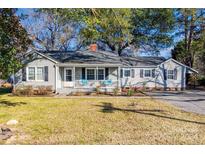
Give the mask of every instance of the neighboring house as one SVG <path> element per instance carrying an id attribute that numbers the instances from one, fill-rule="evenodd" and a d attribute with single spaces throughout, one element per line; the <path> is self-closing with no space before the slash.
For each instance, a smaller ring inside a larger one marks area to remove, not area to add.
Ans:
<path id="1" fill-rule="evenodd" d="M 33 51 L 28 54 L 24 60 L 25 67 L 17 72 L 15 75 L 15 84 L 17 85 L 47 86 L 52 86 L 54 91 L 58 93 L 69 93 L 79 91 L 93 91 L 98 85 L 102 91 L 111 91 L 115 88 L 132 87 L 143 87 L 163 89 L 177 89 L 177 90 L 186 88 L 186 77 L 188 73 L 197 73 L 197 71 L 173 59 L 169 59 L 167 60 L 161 57 L 120 57 L 114 53 L 104 51 L 100 51 L 91 49 L 86 51 L 69 52 L 53 51 L 45 52 L 41 51 Z"/>

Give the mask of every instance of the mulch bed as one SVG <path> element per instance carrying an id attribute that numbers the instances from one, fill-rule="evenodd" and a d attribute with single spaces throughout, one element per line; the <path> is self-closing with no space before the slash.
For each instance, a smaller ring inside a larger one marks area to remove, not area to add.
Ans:
<path id="1" fill-rule="evenodd" d="M 107 93 L 101 92 L 98 93 L 94 92 L 74 92 L 76 93 L 72 93 L 65 96 L 128 96 L 129 97 L 127 94 L 127 92 L 122 92 L 116 95 L 113 94 L 115 93 L 109 92 L 105 92 Z M 146 96 L 146 93 L 138 92 L 134 92 L 132 96 Z"/>

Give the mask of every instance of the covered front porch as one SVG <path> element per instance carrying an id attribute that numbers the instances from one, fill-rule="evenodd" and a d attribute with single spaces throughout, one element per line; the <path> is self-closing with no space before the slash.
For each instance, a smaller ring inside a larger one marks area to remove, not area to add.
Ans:
<path id="1" fill-rule="evenodd" d="M 99 66 L 93 65 L 79 65 L 78 63 L 78 66 L 74 65 L 73 66 L 69 65 L 64 65 L 56 66 L 56 92 L 71 93 L 71 92 L 82 91 L 92 91 L 96 89 L 97 87 L 103 90 L 107 91 L 111 90 L 115 88 L 120 88 L 120 68 L 119 66 L 107 65 L 101 66 L 103 65 L 97 65 Z"/>

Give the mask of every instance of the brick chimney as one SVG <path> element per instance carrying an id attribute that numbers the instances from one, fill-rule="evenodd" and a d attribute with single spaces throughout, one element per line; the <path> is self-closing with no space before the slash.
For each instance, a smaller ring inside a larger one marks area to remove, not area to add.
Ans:
<path id="1" fill-rule="evenodd" d="M 90 44 L 90 51 L 95 52 L 97 51 L 97 44 Z"/>

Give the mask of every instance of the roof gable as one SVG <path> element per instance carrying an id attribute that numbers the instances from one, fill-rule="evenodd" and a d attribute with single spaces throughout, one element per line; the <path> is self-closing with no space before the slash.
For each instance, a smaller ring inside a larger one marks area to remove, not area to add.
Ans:
<path id="1" fill-rule="evenodd" d="M 198 71 L 180 62 L 172 58 L 171 58 L 167 60 L 162 63 L 161 64 L 171 61 L 178 64 L 179 65 L 183 66 L 187 68 L 193 72 L 198 73 Z"/>
<path id="2" fill-rule="evenodd" d="M 35 50 L 33 50 L 29 52 L 25 55 L 27 57 L 32 54 L 36 54 L 51 61 L 55 63 L 57 63 L 59 62 L 54 59 L 48 56 L 46 56 L 46 55 Z M 35 59 L 35 58 L 34 57 L 34 59 Z"/>

